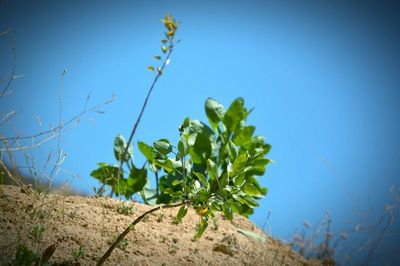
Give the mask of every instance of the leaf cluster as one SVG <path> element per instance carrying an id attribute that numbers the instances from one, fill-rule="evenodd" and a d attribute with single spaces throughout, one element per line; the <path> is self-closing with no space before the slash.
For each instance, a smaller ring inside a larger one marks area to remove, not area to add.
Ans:
<path id="1" fill-rule="evenodd" d="M 174 147 L 167 138 L 154 141 L 151 145 L 141 141 L 137 143 L 140 151 L 146 159 L 146 163 L 142 167 L 135 166 L 132 154 L 133 147 L 129 147 L 126 154 L 122 153 L 126 148 L 126 142 L 120 134 L 114 140 L 114 154 L 117 161 L 123 160 L 128 169 L 117 179 L 119 168 L 105 163 L 99 163 L 99 168 L 93 171 L 91 175 L 109 186 L 116 195 L 122 195 L 129 199 L 135 193 L 139 193 L 146 204 L 171 204 L 175 202 L 188 202 L 180 208 L 175 219 L 176 223 L 180 222 L 186 214 L 189 206 L 193 207 L 200 216 L 196 237 L 200 237 L 208 226 L 209 216 L 213 217 L 215 212 L 222 211 L 227 219 L 232 219 L 234 213 L 247 216 L 253 213 L 253 209 L 258 206 L 258 200 L 267 194 L 267 189 L 259 184 L 258 177 L 265 175 L 267 165 L 272 161 L 266 157 L 271 147 L 265 141 L 264 137 L 254 135 L 255 126 L 245 124 L 246 120 L 251 111 L 244 106 L 244 100 L 240 98 L 235 99 L 226 110 L 222 104 L 209 97 L 205 103 L 205 111 L 210 125 L 186 117 L 179 128 L 180 140 Z M 150 172 L 156 177 L 156 188 L 150 188 Z"/>
<path id="2" fill-rule="evenodd" d="M 153 56 L 154 59 L 159 61 L 163 60 L 163 57 L 165 57 L 164 63 L 160 66 L 155 67 L 151 65 L 146 68 L 152 72 L 154 72 L 156 68 L 157 70 L 157 75 L 162 75 L 164 66 L 169 64 L 170 62 L 169 55 L 168 55 L 172 50 L 175 44 L 179 42 L 181 40 L 176 40 L 175 38 L 175 34 L 180 24 L 172 15 L 168 14 L 161 20 L 162 21 L 166 29 L 165 33 L 164 31 L 165 38 L 161 39 L 161 51 L 163 55 L 157 55 Z"/>

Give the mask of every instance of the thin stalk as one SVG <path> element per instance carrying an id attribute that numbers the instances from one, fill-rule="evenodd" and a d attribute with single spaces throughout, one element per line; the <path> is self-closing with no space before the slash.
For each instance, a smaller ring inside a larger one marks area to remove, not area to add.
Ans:
<path id="1" fill-rule="evenodd" d="M 109 248 L 96 265 L 99 266 L 103 265 L 108 258 L 111 254 L 112 252 L 119 244 L 124 238 L 135 226 L 137 224 L 145 217 L 149 214 L 162 209 L 166 209 L 170 208 L 179 207 L 188 203 L 188 202 L 184 201 L 179 203 L 171 205 L 161 205 L 154 208 L 144 213 L 133 221 L 118 237 L 115 241 Z"/>
<path id="2" fill-rule="evenodd" d="M 162 74 L 167 63 L 166 63 L 169 59 L 173 51 L 174 46 L 172 43 L 169 47 L 169 52 L 168 50 L 167 56 L 163 62 L 162 67 L 161 65 L 160 71 L 157 71 L 157 74 L 154 79 L 149 89 L 146 97 L 144 101 L 140 112 L 136 120 L 130 135 L 123 153 L 120 159 L 119 169 L 118 174 L 118 182 L 119 184 L 119 179 L 121 175 L 123 165 L 124 161 L 123 159 L 127 153 L 127 152 L 135 134 L 142 117 L 145 109 L 147 105 L 148 101 L 153 90 L 155 85 Z"/>
<path id="3" fill-rule="evenodd" d="M 157 200 L 159 197 L 159 180 L 158 171 L 155 172 L 156 186 L 156 190 Z"/>

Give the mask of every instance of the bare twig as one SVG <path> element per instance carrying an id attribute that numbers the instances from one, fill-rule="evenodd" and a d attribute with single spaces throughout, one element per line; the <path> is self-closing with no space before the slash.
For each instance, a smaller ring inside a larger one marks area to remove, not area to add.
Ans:
<path id="1" fill-rule="evenodd" d="M 12 51 L 13 57 L 12 71 L 10 76 L 5 87 L 2 91 L 0 95 L 0 98 L 2 98 L 7 92 L 11 85 L 13 80 L 15 79 L 16 69 L 16 50 L 15 41 L 13 36 L 11 32 L 11 30 L 6 30 L 5 32 L 1 32 L 0 35 L 1 36 L 7 36 L 9 40 Z"/>
<path id="2" fill-rule="evenodd" d="M 365 261 L 362 265 L 366 265 L 366 266 L 370 264 L 377 249 L 381 243 L 383 239 L 385 232 L 388 230 L 389 226 L 393 221 L 393 215 L 390 215 L 387 221 L 378 238 L 375 242 L 375 243 L 368 253 L 367 257 Z"/>
<path id="3" fill-rule="evenodd" d="M 115 96 L 113 95 L 111 99 L 107 100 L 104 102 L 92 107 L 89 109 L 86 108 L 86 104 L 85 103 L 85 107 L 81 112 L 74 116 L 62 125 L 58 125 L 58 126 L 42 132 L 36 133 L 32 135 L 23 136 L 3 137 L 0 138 L 0 141 L 25 140 L 23 139 L 34 139 L 52 133 L 56 133 L 65 128 L 85 115 L 92 112 L 98 113 L 102 113 L 102 112 L 99 108 L 112 102 L 115 100 Z"/>
<path id="4" fill-rule="evenodd" d="M 108 258 L 111 254 L 112 252 L 124 238 L 135 226 L 137 224 L 145 217 L 149 214 L 162 209 L 165 209 L 179 207 L 189 203 L 187 202 L 181 202 L 176 204 L 170 205 L 161 205 L 154 208 L 144 213 L 133 221 L 117 238 L 114 242 L 109 248 L 96 265 L 99 266 L 103 265 Z"/>

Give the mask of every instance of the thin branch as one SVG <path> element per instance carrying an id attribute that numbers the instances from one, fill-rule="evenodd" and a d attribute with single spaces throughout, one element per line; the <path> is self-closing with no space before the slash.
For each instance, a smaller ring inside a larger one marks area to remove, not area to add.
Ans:
<path id="1" fill-rule="evenodd" d="M 64 79 L 67 72 L 65 68 L 64 70 L 61 77 L 59 97 L 59 111 L 58 115 L 59 119 L 59 124 L 60 130 L 58 134 L 57 143 L 57 158 L 56 162 L 53 167 L 50 174 L 50 187 L 51 187 L 55 177 L 58 173 L 58 170 L 66 156 L 62 156 L 63 152 L 60 147 L 61 145 L 62 130 L 64 126 L 62 120 L 62 108 L 64 85 Z"/>
<path id="2" fill-rule="evenodd" d="M 52 133 L 56 133 L 57 134 L 56 132 L 61 130 L 67 126 L 68 126 L 84 115 L 91 112 L 100 112 L 98 109 L 101 107 L 114 101 L 115 97 L 114 96 L 110 99 L 89 109 L 85 109 L 73 117 L 65 123 L 62 125 L 58 125 L 58 126 L 45 131 L 40 132 L 32 135 L 26 136 L 17 136 L 5 138 L 0 138 L 0 141 L 21 140 L 26 139 L 32 139 L 45 135 Z"/>
<path id="3" fill-rule="evenodd" d="M 117 238 L 114 242 L 109 248 L 96 265 L 99 266 L 103 265 L 108 258 L 111 254 L 112 252 L 124 238 L 135 226 L 137 224 L 145 217 L 149 214 L 159 210 L 183 206 L 184 205 L 189 203 L 187 202 L 182 202 L 177 204 L 169 205 L 161 205 L 154 208 L 144 213 L 133 221 Z"/>
<path id="4" fill-rule="evenodd" d="M 143 114 L 146 107 L 151 94 L 159 78 L 162 74 L 167 63 L 173 51 L 174 46 L 172 43 L 166 57 L 160 69 L 160 71 L 157 71 L 157 74 L 154 79 L 149 89 L 146 97 L 144 101 L 140 112 L 136 120 L 128 140 L 124 151 L 120 159 L 119 169 L 118 174 L 118 180 L 119 180 L 123 165 L 124 162 L 123 159 L 127 153 L 127 152 L 135 134 L 138 126 L 141 120 Z"/>
<path id="5" fill-rule="evenodd" d="M 34 143 L 34 141 L 32 144 L 24 146 L 20 146 L 12 148 L 11 147 L 5 148 L 0 148 L 0 151 L 3 152 L 20 151 L 35 148 L 40 146 L 46 142 L 50 141 L 52 139 L 58 135 L 56 134 L 52 135 L 51 135 L 48 137 L 43 139 L 38 142 Z M 3 141 L 1 138 L 0 141 Z"/>
<path id="6" fill-rule="evenodd" d="M 362 265 L 369 265 L 371 262 L 373 258 L 374 254 L 379 246 L 380 245 L 385 233 L 388 229 L 393 220 L 393 216 L 391 215 L 387 221 L 387 222 L 381 232 L 381 233 L 375 243 L 375 244 L 370 250 L 365 261 Z"/>
<path id="7" fill-rule="evenodd" d="M 11 30 L 7 30 L 7 31 L 0 33 L 0 36 L 7 36 L 9 40 L 13 55 L 13 63 L 12 72 L 5 87 L 2 92 L 1 91 L 0 98 L 1 98 L 5 95 L 7 91 L 10 87 L 12 82 L 14 79 L 16 72 L 16 50 L 15 41 L 13 36 L 11 32 Z"/>
<path id="8" fill-rule="evenodd" d="M 15 116 L 16 112 L 14 110 L 12 111 L 11 111 L 8 113 L 2 116 L 4 117 L 0 120 L 0 125 L 1 125 L 9 120 L 14 116 Z"/>

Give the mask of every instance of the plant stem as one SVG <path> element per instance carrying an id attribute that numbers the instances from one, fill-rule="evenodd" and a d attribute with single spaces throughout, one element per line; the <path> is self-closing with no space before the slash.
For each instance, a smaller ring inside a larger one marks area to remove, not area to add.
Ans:
<path id="1" fill-rule="evenodd" d="M 156 186 L 156 190 L 157 200 L 159 197 L 159 182 L 158 171 L 155 172 Z"/>
<path id="2" fill-rule="evenodd" d="M 187 201 L 184 201 L 179 203 L 171 205 L 161 205 L 154 208 L 144 213 L 133 221 L 118 237 L 115 241 L 109 248 L 96 265 L 99 266 L 103 265 L 104 263 L 108 258 L 111 254 L 112 252 L 124 238 L 134 227 L 137 224 L 145 217 L 149 214 L 154 212 L 158 210 L 171 208 L 178 207 L 184 205 L 188 203 Z"/>
<path id="3" fill-rule="evenodd" d="M 167 56 L 163 62 L 162 67 L 161 65 L 160 71 L 157 71 L 157 74 L 154 79 L 149 89 L 146 97 L 144 101 L 140 112 L 138 117 L 137 118 L 130 135 L 123 153 L 120 160 L 118 175 L 118 182 L 121 175 L 123 165 L 124 161 L 123 159 L 127 153 L 127 152 L 132 141 L 138 126 L 140 122 L 148 101 L 153 90 L 155 85 L 162 74 L 167 62 L 172 54 L 174 45 L 172 43 L 169 47 L 169 50 Z"/>

